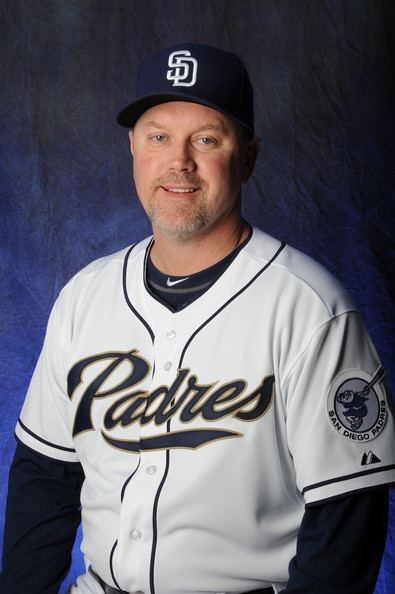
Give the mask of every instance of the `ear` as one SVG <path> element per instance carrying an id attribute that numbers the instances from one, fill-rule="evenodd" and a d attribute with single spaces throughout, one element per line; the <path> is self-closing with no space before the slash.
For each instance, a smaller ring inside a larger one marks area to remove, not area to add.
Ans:
<path id="1" fill-rule="evenodd" d="M 254 137 L 245 145 L 243 158 L 244 156 L 242 179 L 243 184 L 248 180 L 252 173 L 254 168 L 259 151 L 260 147 L 260 137 Z"/>
<path id="2" fill-rule="evenodd" d="M 129 135 L 130 147 L 131 154 L 133 157 L 134 153 L 133 140 L 134 138 L 133 133 L 133 129 L 130 129 L 128 135 Z"/>

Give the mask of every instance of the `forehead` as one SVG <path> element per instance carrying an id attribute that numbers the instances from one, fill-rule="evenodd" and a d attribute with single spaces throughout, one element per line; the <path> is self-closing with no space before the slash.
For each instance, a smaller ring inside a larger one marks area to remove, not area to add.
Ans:
<path id="1" fill-rule="evenodd" d="M 235 131 L 236 125 L 232 119 L 218 111 L 207 106 L 195 103 L 182 101 L 171 101 L 165 103 L 159 104 L 149 109 L 142 114 L 135 124 L 135 128 L 158 127 L 174 128 L 178 129 L 182 126 L 188 127 L 192 129 L 202 129 L 200 128 L 215 129 L 227 133 Z"/>

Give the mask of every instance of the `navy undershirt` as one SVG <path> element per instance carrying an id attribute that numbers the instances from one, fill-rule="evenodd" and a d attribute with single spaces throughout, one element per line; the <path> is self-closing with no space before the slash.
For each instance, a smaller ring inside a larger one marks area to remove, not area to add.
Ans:
<path id="1" fill-rule="evenodd" d="M 164 274 L 157 269 L 152 262 L 150 255 L 148 256 L 146 272 L 146 280 L 149 290 L 155 297 L 159 301 L 174 312 L 182 310 L 202 295 L 214 284 L 230 265 L 244 246 L 248 243 L 252 234 L 252 230 L 250 226 L 248 237 L 228 255 L 213 265 L 201 271 L 190 275 L 178 276 L 171 276 Z"/>

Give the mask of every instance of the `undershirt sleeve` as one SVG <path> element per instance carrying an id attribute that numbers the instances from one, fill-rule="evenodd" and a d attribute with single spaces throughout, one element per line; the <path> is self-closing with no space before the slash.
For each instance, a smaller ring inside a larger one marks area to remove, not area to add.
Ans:
<path id="1" fill-rule="evenodd" d="M 289 581 L 286 589 L 279 594 L 361 594 L 373 594 L 385 544 L 388 516 L 388 488 L 379 488 L 308 507 L 305 512 L 298 535 L 296 556 L 291 560 L 289 568 Z"/>
<path id="2" fill-rule="evenodd" d="M 0 592 L 16 594 L 38 593 L 43 594 L 56 594 L 71 565 L 71 553 L 80 519 L 80 491 L 85 476 L 80 463 L 73 463 L 54 460 L 18 443 L 10 471 L 6 512 L 2 566 L 0 577 Z"/>

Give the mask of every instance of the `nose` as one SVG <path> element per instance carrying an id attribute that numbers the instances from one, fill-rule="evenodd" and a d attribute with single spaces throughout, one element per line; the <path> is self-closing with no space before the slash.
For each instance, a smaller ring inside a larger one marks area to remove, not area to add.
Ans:
<path id="1" fill-rule="evenodd" d="M 185 171 L 191 172 L 197 167 L 193 158 L 193 151 L 191 147 L 188 142 L 184 141 L 176 141 L 171 148 L 171 152 L 169 160 L 169 170 L 176 171 L 180 172 Z"/>

